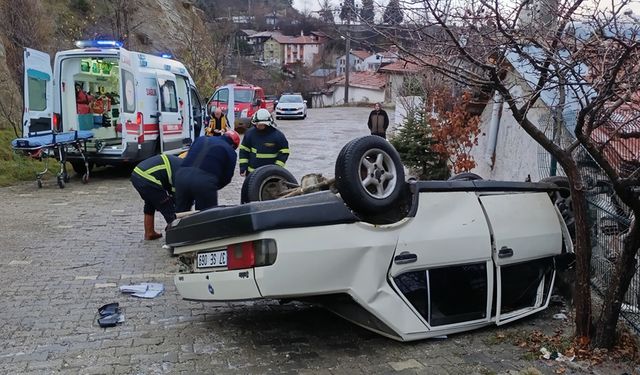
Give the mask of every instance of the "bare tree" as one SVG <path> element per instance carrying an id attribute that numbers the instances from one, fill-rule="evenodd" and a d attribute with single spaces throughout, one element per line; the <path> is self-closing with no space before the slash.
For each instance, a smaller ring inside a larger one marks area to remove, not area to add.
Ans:
<path id="1" fill-rule="evenodd" d="M 132 33 L 142 25 L 144 21 L 138 19 L 138 10 L 139 8 L 135 1 L 129 0 L 110 0 L 105 2 L 109 15 L 109 19 L 113 35 L 116 40 L 122 41 L 125 48 L 130 48 L 131 39 Z"/>
<path id="2" fill-rule="evenodd" d="M 621 169 L 619 144 L 623 139 L 639 138 L 638 125 L 640 78 L 637 65 L 640 50 L 639 26 L 623 14 L 631 0 L 612 2 L 606 11 L 583 0 L 542 0 L 519 3 L 482 0 L 461 6 L 449 1 L 425 0 L 417 7 L 415 1 L 401 1 L 405 16 L 402 26 L 392 31 L 378 27 L 378 33 L 398 45 L 404 56 L 419 62 L 424 66 L 472 88 L 498 93 L 521 128 L 553 157 L 562 168 L 569 180 L 575 217 L 576 283 L 576 334 L 580 343 L 609 348 L 615 344 L 617 323 L 623 298 L 635 271 L 635 260 L 640 244 L 640 233 L 636 219 L 640 213 L 638 190 L 640 183 L 640 169 L 626 170 Z M 592 315 L 590 276 L 591 245 L 586 194 L 587 183 L 581 175 L 576 158 L 577 148 L 585 149 L 607 175 L 620 201 L 626 205 L 632 218 L 630 229 L 624 236 L 624 247 L 616 260 L 615 270 L 610 280 L 596 324 Z M 560 142 L 556 132 L 551 136 L 538 126 L 534 111 L 544 99 L 554 101 L 550 105 L 552 112 L 566 115 L 573 122 L 564 142 Z"/>

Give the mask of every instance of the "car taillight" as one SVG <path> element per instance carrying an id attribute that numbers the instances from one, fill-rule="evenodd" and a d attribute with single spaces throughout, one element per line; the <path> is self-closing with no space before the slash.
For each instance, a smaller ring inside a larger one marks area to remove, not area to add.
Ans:
<path id="1" fill-rule="evenodd" d="M 140 144 L 144 143 L 144 132 L 143 117 L 143 113 L 141 112 L 137 112 L 136 119 L 136 123 L 138 126 L 138 143 Z"/>
<path id="2" fill-rule="evenodd" d="M 227 245 L 227 266 L 228 270 L 240 269 L 270 265 L 275 262 L 277 254 L 277 249 L 275 240 L 271 239 L 259 240 Z"/>
<path id="3" fill-rule="evenodd" d="M 53 130 L 56 132 L 60 132 L 60 116 L 58 113 L 54 113 L 53 116 Z"/>

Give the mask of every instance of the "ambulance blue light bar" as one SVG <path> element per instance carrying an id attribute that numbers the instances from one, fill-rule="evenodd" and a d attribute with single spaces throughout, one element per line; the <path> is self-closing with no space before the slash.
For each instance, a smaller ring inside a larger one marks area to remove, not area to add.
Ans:
<path id="1" fill-rule="evenodd" d="M 81 48 L 120 48 L 124 45 L 121 41 L 107 40 L 82 40 L 75 42 L 76 47 Z"/>

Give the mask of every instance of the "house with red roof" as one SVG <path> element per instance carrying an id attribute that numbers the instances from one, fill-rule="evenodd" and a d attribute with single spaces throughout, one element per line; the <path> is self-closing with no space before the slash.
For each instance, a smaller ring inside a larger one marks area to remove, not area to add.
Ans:
<path id="1" fill-rule="evenodd" d="M 370 51 L 360 50 L 352 50 L 350 54 L 349 63 L 350 68 L 350 72 L 357 71 L 361 71 L 365 70 L 362 64 L 365 59 L 371 55 Z M 346 54 L 341 56 L 336 59 L 336 76 L 344 75 L 346 71 Z"/>
<path id="2" fill-rule="evenodd" d="M 372 72 L 352 72 L 349 76 L 349 103 L 368 103 L 385 102 L 385 95 L 387 84 L 387 77 L 383 74 Z M 345 82 L 345 76 L 343 75 L 327 82 L 329 89 L 323 98 L 324 105 L 340 105 L 344 104 Z"/>

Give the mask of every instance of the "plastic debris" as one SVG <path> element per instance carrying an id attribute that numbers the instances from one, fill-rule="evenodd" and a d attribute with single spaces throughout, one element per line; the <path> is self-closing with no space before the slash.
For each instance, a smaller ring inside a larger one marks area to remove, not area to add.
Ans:
<path id="1" fill-rule="evenodd" d="M 562 313 L 558 313 L 553 315 L 553 319 L 560 320 L 567 320 L 568 318 L 566 314 Z"/>
<path id="2" fill-rule="evenodd" d="M 105 328 L 109 327 L 113 327 L 125 321 L 124 315 L 120 309 L 119 305 L 116 301 L 116 303 L 111 303 L 101 306 L 98 310 L 99 317 L 98 318 L 98 322 L 99 326 Z"/>
<path id="3" fill-rule="evenodd" d="M 119 286 L 121 292 L 125 293 L 129 293 L 133 296 L 141 298 L 154 298 L 158 296 L 163 293 L 164 287 L 162 283 L 143 283 L 139 284 Z"/>
<path id="4" fill-rule="evenodd" d="M 575 359 L 575 355 L 570 356 L 566 356 L 561 353 L 557 352 L 552 352 L 547 349 L 543 346 L 540 350 L 541 354 L 542 352 L 541 358 L 549 360 L 553 360 L 561 362 L 570 362 L 574 360 Z"/>

